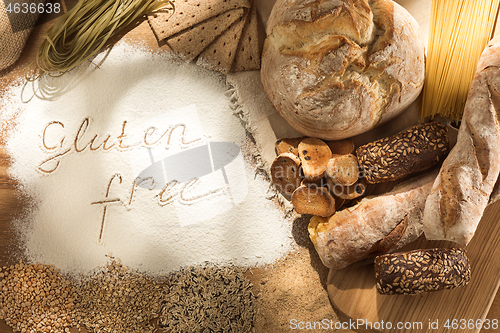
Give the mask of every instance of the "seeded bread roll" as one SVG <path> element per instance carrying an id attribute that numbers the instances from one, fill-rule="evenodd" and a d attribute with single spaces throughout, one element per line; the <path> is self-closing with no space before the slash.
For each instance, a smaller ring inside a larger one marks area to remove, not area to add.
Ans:
<path id="1" fill-rule="evenodd" d="M 435 249 L 423 250 L 415 250 L 410 252 L 389 254 L 378 256 L 375 260 L 375 274 L 377 291 L 381 294 L 392 295 L 396 294 L 403 295 L 415 295 L 427 292 L 448 289 L 453 289 L 467 285 L 470 280 L 471 273 L 468 258 L 464 249 L 458 248 L 452 248 L 448 249 L 440 248 Z"/>
<path id="2" fill-rule="evenodd" d="M 267 35 L 263 48 L 261 77 L 264 89 L 277 110 L 296 130 L 304 135 L 329 140 L 337 140 L 351 137 L 365 132 L 397 116 L 418 97 L 424 83 L 424 47 L 417 22 L 403 7 L 391 0 L 277 0 L 265 27 Z"/>
<path id="3" fill-rule="evenodd" d="M 391 137 L 384 138 L 360 147 L 356 151 L 360 168 L 367 180 L 371 184 L 400 179 L 414 173 L 428 169 L 436 165 L 445 158 L 449 150 L 448 132 L 446 127 L 437 123 L 426 123 L 428 124 L 419 125 Z"/>

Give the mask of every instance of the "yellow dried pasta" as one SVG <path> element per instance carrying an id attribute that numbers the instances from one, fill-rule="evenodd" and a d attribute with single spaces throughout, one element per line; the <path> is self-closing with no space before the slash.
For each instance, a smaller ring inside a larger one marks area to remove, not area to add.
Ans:
<path id="1" fill-rule="evenodd" d="M 421 115 L 421 120 L 438 115 L 450 118 L 456 121 L 461 119 L 470 85 L 475 72 L 478 61 L 484 48 L 491 37 L 498 10 L 499 0 L 432 0 L 430 28 L 426 65 L 426 74 Z"/>

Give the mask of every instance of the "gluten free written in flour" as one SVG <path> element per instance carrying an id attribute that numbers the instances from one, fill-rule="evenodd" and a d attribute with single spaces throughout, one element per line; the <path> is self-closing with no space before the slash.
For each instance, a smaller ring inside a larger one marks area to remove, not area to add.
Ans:
<path id="1" fill-rule="evenodd" d="M 155 275 L 168 273 L 190 265 L 198 265 L 208 261 L 246 266 L 269 264 L 289 251 L 292 245 L 290 220 L 283 221 L 283 212 L 265 195 L 270 186 L 264 177 L 255 174 L 254 164 L 248 163 L 254 148 L 239 117 L 235 116 L 225 78 L 193 64 L 186 64 L 163 54 L 155 54 L 136 46 L 118 42 L 109 53 L 99 55 L 94 62 L 101 64 L 98 68 L 87 63 L 57 78 L 48 76 L 39 79 L 35 97 L 19 83 L 8 87 L 1 102 L 0 126 L 15 118 L 16 125 L 7 138 L 6 148 L 11 159 L 10 176 L 15 179 L 26 196 L 32 198 L 27 214 L 15 222 L 28 260 L 53 264 L 66 274 L 86 274 L 106 264 L 106 255 L 112 254 L 129 267 Z M 168 165 L 175 157 L 185 161 L 187 152 L 197 152 L 197 160 L 176 169 L 186 170 L 196 167 L 215 171 L 203 176 L 203 170 L 194 170 L 197 180 L 175 183 L 174 179 L 179 177 L 169 169 L 156 175 L 158 179 L 135 183 L 138 176 L 147 178 L 157 165 Z M 107 199 L 120 199 L 112 203 L 96 204 Z M 224 158 L 220 158 L 220 148 L 224 148 Z M 225 165 L 237 153 L 236 159 Z M 161 197 L 168 181 L 170 185 Z"/>
<path id="2" fill-rule="evenodd" d="M 48 175 L 56 171 L 67 155 L 99 151 L 104 152 L 114 149 L 120 151 L 125 151 L 139 147 L 150 148 L 161 145 L 168 150 L 172 145 L 174 135 L 178 136 L 178 142 L 183 151 L 156 162 L 151 154 L 151 166 L 145 169 L 131 182 L 128 198 L 120 198 L 112 195 L 112 187 L 122 185 L 123 181 L 122 175 L 118 173 L 112 175 L 106 189 L 105 198 L 92 202 L 91 205 L 102 205 L 102 217 L 99 240 L 102 239 L 108 204 L 119 204 L 131 207 L 136 189 L 140 187 L 151 190 L 161 189 L 153 196 L 162 207 L 177 198 L 182 203 L 190 203 L 223 192 L 225 188 L 214 189 L 201 194 L 190 194 L 189 190 L 195 186 L 199 178 L 217 170 L 222 170 L 226 184 L 229 183 L 224 167 L 235 159 L 241 153 L 238 145 L 228 142 L 208 142 L 203 145 L 203 138 L 190 139 L 186 137 L 187 124 L 174 124 L 163 130 L 150 126 L 141 133 L 140 140 L 130 143 L 129 137 L 139 137 L 127 133 L 127 121 L 123 121 L 120 135 L 113 138 L 111 134 L 105 135 L 91 134 L 91 119 L 87 117 L 82 122 L 74 135 L 66 133 L 64 123 L 59 121 L 51 121 L 44 127 L 42 135 L 42 148 L 49 152 L 54 151 L 54 155 L 41 162 L 37 169 L 41 172 Z"/>

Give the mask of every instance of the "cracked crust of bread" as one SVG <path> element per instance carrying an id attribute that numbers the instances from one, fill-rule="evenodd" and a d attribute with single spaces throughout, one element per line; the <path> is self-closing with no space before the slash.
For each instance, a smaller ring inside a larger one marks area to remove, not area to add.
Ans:
<path id="1" fill-rule="evenodd" d="M 268 21 L 267 36 L 263 52 L 261 76 L 265 91 L 280 114 L 297 130 L 305 135 L 331 140 L 347 138 L 367 131 L 399 114 L 417 97 L 422 88 L 424 75 L 424 49 L 417 23 L 406 10 L 391 1 L 381 0 L 336 0 L 318 1 L 278 0 Z"/>

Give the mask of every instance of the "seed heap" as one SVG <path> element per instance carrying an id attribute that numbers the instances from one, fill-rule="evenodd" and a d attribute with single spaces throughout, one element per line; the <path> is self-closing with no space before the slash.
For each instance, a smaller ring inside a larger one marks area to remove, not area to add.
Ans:
<path id="1" fill-rule="evenodd" d="M 51 266 L 41 265 L 26 265 L 21 262 L 13 266 L 0 268 L 0 317 L 17 332 L 34 332 L 67 333 L 71 327 L 79 328 L 84 327 L 93 332 L 147 333 L 158 331 L 152 321 L 159 317 L 160 325 L 169 332 L 235 332 L 242 333 L 252 331 L 255 314 L 254 305 L 255 297 L 251 291 L 252 285 L 244 275 L 244 269 L 232 266 L 219 267 L 212 265 L 191 267 L 169 275 L 166 282 L 166 287 L 149 277 L 130 270 L 113 259 L 107 265 L 89 276 L 82 278 L 74 285 Z"/>
<path id="2" fill-rule="evenodd" d="M 0 268 L 0 319 L 4 319 L 8 325 L 13 328 L 15 332 L 49 332 L 54 333 L 69 332 L 69 328 L 73 326 L 75 310 L 75 306 L 71 296 L 73 291 L 72 284 L 64 278 L 60 274 L 53 266 L 39 265 L 26 265 L 22 262 L 8 267 Z"/>
<path id="3" fill-rule="evenodd" d="M 456 248 L 446 249 L 442 248 L 437 249 L 419 250 L 401 253 L 389 254 L 380 256 L 375 259 L 375 271 L 378 292 L 382 294 L 394 294 L 413 295 L 431 291 L 446 289 L 453 289 L 467 285 L 470 279 L 471 272 L 468 258 L 464 249 Z"/>
<path id="4" fill-rule="evenodd" d="M 124 333 L 139 332 L 143 333 L 154 332 L 155 328 L 150 320 L 159 317 L 163 288 L 154 280 L 137 272 L 133 272 L 115 260 L 111 260 L 105 268 L 82 280 L 76 287 L 76 318 L 77 322 L 93 332 L 117 332 Z"/>
<path id="5" fill-rule="evenodd" d="M 396 135 L 378 140 L 359 147 L 356 151 L 360 168 L 361 168 L 368 182 L 372 184 L 387 181 L 392 181 L 429 168 L 443 161 L 449 151 L 449 147 L 448 132 L 446 127 L 438 123 L 433 122 L 413 127 Z"/>
<path id="6" fill-rule="evenodd" d="M 254 305 L 255 297 L 251 290 L 252 285 L 243 274 L 243 269 L 231 266 L 219 267 L 211 265 L 188 268 L 171 275 L 168 282 L 169 290 L 165 298 L 160 318 L 160 325 L 170 333 L 181 332 L 231 332 L 244 333 L 252 330 L 255 314 Z"/>

